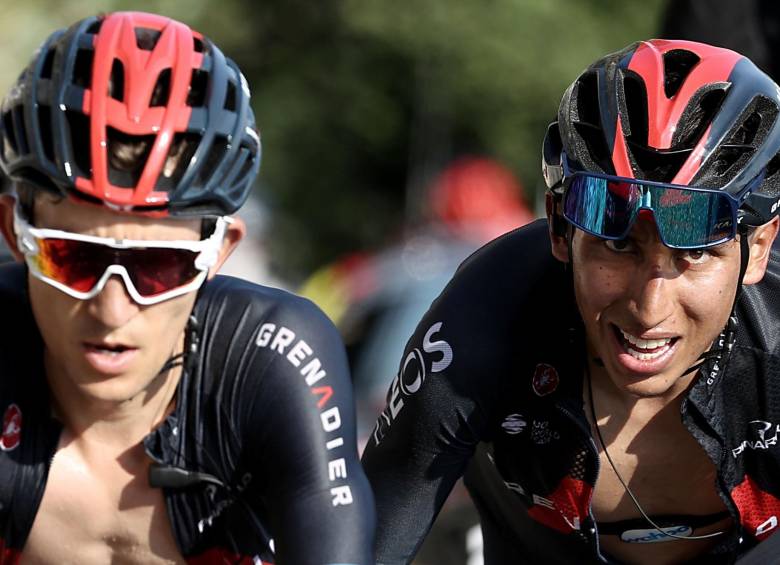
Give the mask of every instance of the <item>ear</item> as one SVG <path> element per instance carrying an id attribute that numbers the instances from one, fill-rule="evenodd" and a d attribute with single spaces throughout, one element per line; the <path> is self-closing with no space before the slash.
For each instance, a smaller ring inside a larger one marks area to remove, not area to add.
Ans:
<path id="1" fill-rule="evenodd" d="M 569 263 L 569 248 L 567 239 L 568 227 L 565 221 L 557 208 L 558 207 L 552 194 L 548 191 L 545 197 L 546 212 L 552 253 L 555 258 L 564 263 Z"/>
<path id="2" fill-rule="evenodd" d="M 246 223 L 239 217 L 233 216 L 231 223 L 228 224 L 220 251 L 218 259 L 215 265 L 211 267 L 208 277 L 209 279 L 213 278 L 246 234 Z"/>
<path id="3" fill-rule="evenodd" d="M 749 250 L 750 256 L 743 283 L 747 285 L 757 283 L 762 280 L 765 273 L 770 256 L 770 252 L 774 241 L 777 235 L 780 224 L 780 218 L 776 216 L 772 221 L 757 228 L 749 239 Z"/>
<path id="4" fill-rule="evenodd" d="M 24 258 L 22 253 L 18 249 L 16 237 L 13 226 L 13 213 L 16 202 L 15 198 L 8 194 L 0 196 L 0 229 L 10 252 L 16 260 L 21 262 Z"/>

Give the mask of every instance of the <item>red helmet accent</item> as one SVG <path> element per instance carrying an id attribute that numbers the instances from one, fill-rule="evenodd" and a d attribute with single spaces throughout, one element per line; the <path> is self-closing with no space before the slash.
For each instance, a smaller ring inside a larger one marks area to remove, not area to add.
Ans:
<path id="1" fill-rule="evenodd" d="M 95 54 L 91 88 L 85 92 L 83 112 L 90 116 L 90 139 L 93 171 L 92 179 L 80 177 L 75 180 L 76 187 L 83 193 L 123 208 L 147 205 L 158 206 L 168 203 L 168 193 L 152 190 L 165 163 L 175 133 L 186 131 L 192 109 L 186 103 L 192 71 L 200 67 L 204 56 L 194 50 L 194 37 L 199 37 L 188 26 L 167 18 L 147 13 L 119 12 L 107 16 L 94 40 Z M 153 145 L 137 184 L 133 189 L 112 185 L 108 177 L 108 126 L 132 135 L 154 135 Z M 169 69 L 171 73 L 169 101 L 163 106 L 151 106 L 151 100 L 156 84 L 162 73 Z M 107 89 L 116 60 L 124 66 L 124 92 L 121 100 L 111 97 Z M 145 28 L 160 32 L 160 37 L 151 51 L 137 47 L 136 28 Z"/>

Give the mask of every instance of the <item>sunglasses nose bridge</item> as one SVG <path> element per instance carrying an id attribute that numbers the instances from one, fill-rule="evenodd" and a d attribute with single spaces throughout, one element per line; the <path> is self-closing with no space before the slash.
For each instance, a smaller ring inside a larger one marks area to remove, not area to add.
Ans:
<path id="1" fill-rule="evenodd" d="M 137 313 L 139 306 L 134 298 L 135 290 L 124 267 L 117 265 L 111 265 L 105 271 L 94 290 L 95 294 L 90 301 L 89 307 L 90 313 L 104 324 L 111 327 L 120 327 Z"/>

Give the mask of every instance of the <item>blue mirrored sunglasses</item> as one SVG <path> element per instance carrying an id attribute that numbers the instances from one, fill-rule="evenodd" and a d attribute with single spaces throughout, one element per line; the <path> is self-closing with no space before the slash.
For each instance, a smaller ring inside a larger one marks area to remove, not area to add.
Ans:
<path id="1" fill-rule="evenodd" d="M 569 222 L 586 232 L 605 239 L 617 240 L 625 238 L 629 233 L 641 210 L 651 210 L 662 242 L 670 248 L 690 249 L 712 247 L 734 238 L 737 232 L 739 207 L 744 197 L 760 186 L 764 176 L 763 171 L 738 194 L 732 195 L 723 191 L 699 188 L 585 172 L 570 172 L 564 159 L 563 202 L 563 215 Z"/>

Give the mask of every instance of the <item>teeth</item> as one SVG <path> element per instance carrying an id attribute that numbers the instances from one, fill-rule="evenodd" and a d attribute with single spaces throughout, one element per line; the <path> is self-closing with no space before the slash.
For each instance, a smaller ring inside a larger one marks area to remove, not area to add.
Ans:
<path id="1" fill-rule="evenodd" d="M 668 345 L 671 342 L 672 338 L 666 338 L 655 340 L 645 340 L 632 335 L 620 329 L 621 332 L 624 338 L 632 344 L 637 346 L 640 349 L 654 349 Z"/>
<path id="2" fill-rule="evenodd" d="M 667 351 L 666 346 L 668 346 L 673 338 L 666 338 L 655 340 L 645 340 L 632 335 L 620 329 L 622 335 L 627 341 L 637 348 L 627 347 L 626 350 L 631 356 L 639 360 L 645 361 L 654 359 L 659 357 Z M 658 350 L 649 352 L 647 350 Z"/>

